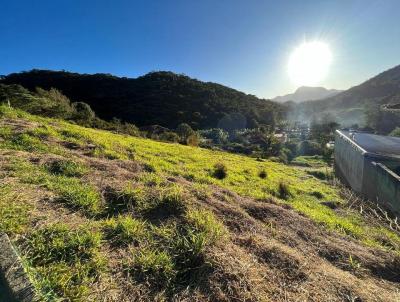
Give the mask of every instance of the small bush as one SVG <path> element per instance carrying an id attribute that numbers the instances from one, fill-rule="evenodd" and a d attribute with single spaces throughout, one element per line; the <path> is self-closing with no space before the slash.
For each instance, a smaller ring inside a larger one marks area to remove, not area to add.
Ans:
<path id="1" fill-rule="evenodd" d="M 159 138 L 161 141 L 170 142 L 176 143 L 179 142 L 179 137 L 175 132 L 167 131 L 160 134 Z"/>
<path id="2" fill-rule="evenodd" d="M 188 137 L 186 140 L 186 144 L 189 146 L 197 147 L 199 144 L 199 138 L 197 134 L 193 134 L 189 136 Z"/>
<path id="3" fill-rule="evenodd" d="M 268 178 L 266 177 L 268 176 L 266 171 L 264 169 L 262 170 L 258 173 L 258 176 L 262 179 Z"/>
<path id="4" fill-rule="evenodd" d="M 321 147 L 317 142 L 307 140 L 301 142 L 298 147 L 298 151 L 299 155 L 313 156 L 314 155 L 320 155 L 323 153 L 323 149 Z"/>
<path id="5" fill-rule="evenodd" d="M 310 195 L 315 197 L 319 199 L 322 199 L 324 197 L 323 193 L 322 193 L 318 191 L 314 191 L 310 193 Z"/>
<path id="6" fill-rule="evenodd" d="M 292 196 L 289 185 L 287 183 L 280 181 L 278 187 L 278 197 L 282 199 L 286 200 L 290 197 Z"/>
<path id="7" fill-rule="evenodd" d="M 221 163 L 218 163 L 214 165 L 214 169 L 213 176 L 218 179 L 223 179 L 227 177 L 227 168 L 225 164 Z"/>

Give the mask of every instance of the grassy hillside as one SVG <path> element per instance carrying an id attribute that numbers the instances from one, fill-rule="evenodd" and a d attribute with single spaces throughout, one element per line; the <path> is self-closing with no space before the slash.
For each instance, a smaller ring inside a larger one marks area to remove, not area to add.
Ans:
<path id="1" fill-rule="evenodd" d="M 18 247 L 25 261 L 27 270 L 38 288 L 41 299 L 59 298 L 63 301 L 190 301 L 399 301 L 400 238 L 398 229 L 378 215 L 371 220 L 371 212 L 366 204 L 360 214 L 359 202 L 333 181 L 329 168 L 316 158 L 299 158 L 299 166 L 290 166 L 232 154 L 120 135 L 78 126 L 60 120 L 43 118 L 0 106 L 0 231 L 7 233 Z"/>
<path id="2" fill-rule="evenodd" d="M 100 118 L 108 120 L 115 118 L 141 126 L 157 124 L 169 128 L 176 128 L 178 124 L 185 122 L 197 129 L 218 127 L 230 127 L 233 122 L 237 128 L 253 128 L 261 124 L 273 125 L 275 116 L 283 115 L 281 106 L 275 103 L 252 96 L 219 84 L 208 82 L 203 82 L 184 75 L 180 75 L 170 72 L 153 72 L 137 78 L 122 78 L 106 74 L 96 74 L 92 75 L 48 70 L 33 70 L 29 72 L 16 73 L 5 76 L 2 82 L 8 84 L 19 84 L 31 90 L 40 87 L 47 89 L 56 88 L 60 90 L 71 100 L 88 103 Z M 229 118 L 225 117 L 233 113 L 237 114 Z"/>

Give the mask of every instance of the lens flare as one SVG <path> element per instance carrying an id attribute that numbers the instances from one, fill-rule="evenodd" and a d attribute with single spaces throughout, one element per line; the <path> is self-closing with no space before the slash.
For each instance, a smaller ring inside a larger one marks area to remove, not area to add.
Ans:
<path id="1" fill-rule="evenodd" d="M 314 86 L 321 82 L 327 76 L 332 60 L 332 55 L 328 45 L 323 42 L 316 41 L 312 42 L 307 42 L 302 44 L 294 50 L 289 59 L 288 70 L 289 75 L 294 84 L 301 86 Z"/>

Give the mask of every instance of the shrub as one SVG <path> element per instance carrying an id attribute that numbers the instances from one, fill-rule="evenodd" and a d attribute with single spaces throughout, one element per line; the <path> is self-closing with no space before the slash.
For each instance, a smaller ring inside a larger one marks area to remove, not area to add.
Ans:
<path id="1" fill-rule="evenodd" d="M 400 127 L 397 127 L 388 135 L 396 137 L 400 137 Z"/>
<path id="2" fill-rule="evenodd" d="M 227 168 L 225 164 L 221 163 L 217 163 L 214 165 L 214 169 L 213 176 L 218 179 L 223 179 L 227 177 Z"/>
<path id="3" fill-rule="evenodd" d="M 287 200 L 288 198 L 292 196 L 289 185 L 287 183 L 280 181 L 278 187 L 278 194 L 279 198 Z"/>
<path id="4" fill-rule="evenodd" d="M 186 144 L 190 146 L 195 146 L 196 148 L 199 144 L 199 138 L 197 134 L 195 133 L 191 135 L 186 139 Z"/>
<path id="5" fill-rule="evenodd" d="M 175 132 L 167 131 L 162 133 L 161 133 L 159 137 L 160 140 L 163 141 L 176 143 L 179 142 L 179 137 Z"/>
<path id="6" fill-rule="evenodd" d="M 76 113 L 74 114 L 73 118 L 78 122 L 84 125 L 90 124 L 95 117 L 95 113 L 94 112 L 88 104 L 83 102 L 74 102 L 76 103 L 72 103 L 72 105 Z"/>
<path id="7" fill-rule="evenodd" d="M 322 199 L 324 197 L 323 193 L 322 193 L 318 191 L 314 191 L 310 193 L 310 195 L 315 197 L 319 199 Z"/>
<path id="8" fill-rule="evenodd" d="M 323 151 L 320 145 L 316 142 L 306 140 L 301 142 L 298 148 L 298 151 L 300 155 L 320 155 L 324 152 Z"/>
<path id="9" fill-rule="evenodd" d="M 268 178 L 266 177 L 268 176 L 266 171 L 264 169 L 262 170 L 258 173 L 258 176 L 262 179 Z"/>
<path id="10" fill-rule="evenodd" d="M 194 131 L 188 124 L 184 123 L 180 123 L 182 124 L 179 124 L 176 130 L 176 132 L 179 136 L 181 138 L 181 142 L 186 143 L 188 138 L 192 135 L 196 133 Z"/>

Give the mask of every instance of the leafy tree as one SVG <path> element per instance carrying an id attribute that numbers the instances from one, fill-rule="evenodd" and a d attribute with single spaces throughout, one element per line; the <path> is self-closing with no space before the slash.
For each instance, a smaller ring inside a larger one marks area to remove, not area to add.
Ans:
<path id="1" fill-rule="evenodd" d="M 203 130 L 199 131 L 200 135 L 205 138 L 210 139 L 211 139 L 213 143 L 218 144 L 222 144 L 227 142 L 229 137 L 229 133 L 220 128 L 211 128 L 213 129 Z"/>
<path id="2" fill-rule="evenodd" d="M 396 137 L 400 137 L 400 127 L 397 127 L 388 135 Z"/>
<path id="3" fill-rule="evenodd" d="M 313 141 L 305 140 L 300 143 L 298 149 L 298 154 L 301 155 L 320 155 L 323 153 L 323 149 L 319 143 Z"/>
<path id="4" fill-rule="evenodd" d="M 325 115 L 327 116 L 322 117 L 320 121 L 313 120 L 311 124 L 311 138 L 319 142 L 323 146 L 327 143 L 332 140 L 334 140 L 334 134 L 336 129 L 338 129 L 340 125 L 329 115 Z"/>
<path id="5" fill-rule="evenodd" d="M 38 87 L 36 89 L 36 95 L 43 98 L 48 100 L 48 104 L 47 113 L 48 116 L 63 118 L 67 119 L 72 117 L 73 113 L 73 108 L 69 99 L 58 90 L 54 88 L 52 88 L 48 91 Z"/>
<path id="6" fill-rule="evenodd" d="M 175 132 L 169 131 L 165 131 L 167 132 L 164 132 L 159 135 L 159 139 L 162 141 L 171 142 L 175 143 L 179 142 L 179 137 Z"/>
<path id="7" fill-rule="evenodd" d="M 95 118 L 95 114 L 94 112 L 88 104 L 83 102 L 76 102 L 72 104 L 76 112 L 75 111 L 74 119 L 84 124 L 90 124 L 93 120 Z"/>
<path id="8" fill-rule="evenodd" d="M 187 140 L 190 136 L 195 134 L 194 130 L 187 124 L 186 123 L 182 123 L 180 124 L 179 124 L 176 130 L 177 133 L 180 138 L 181 142 L 186 143 Z"/>

